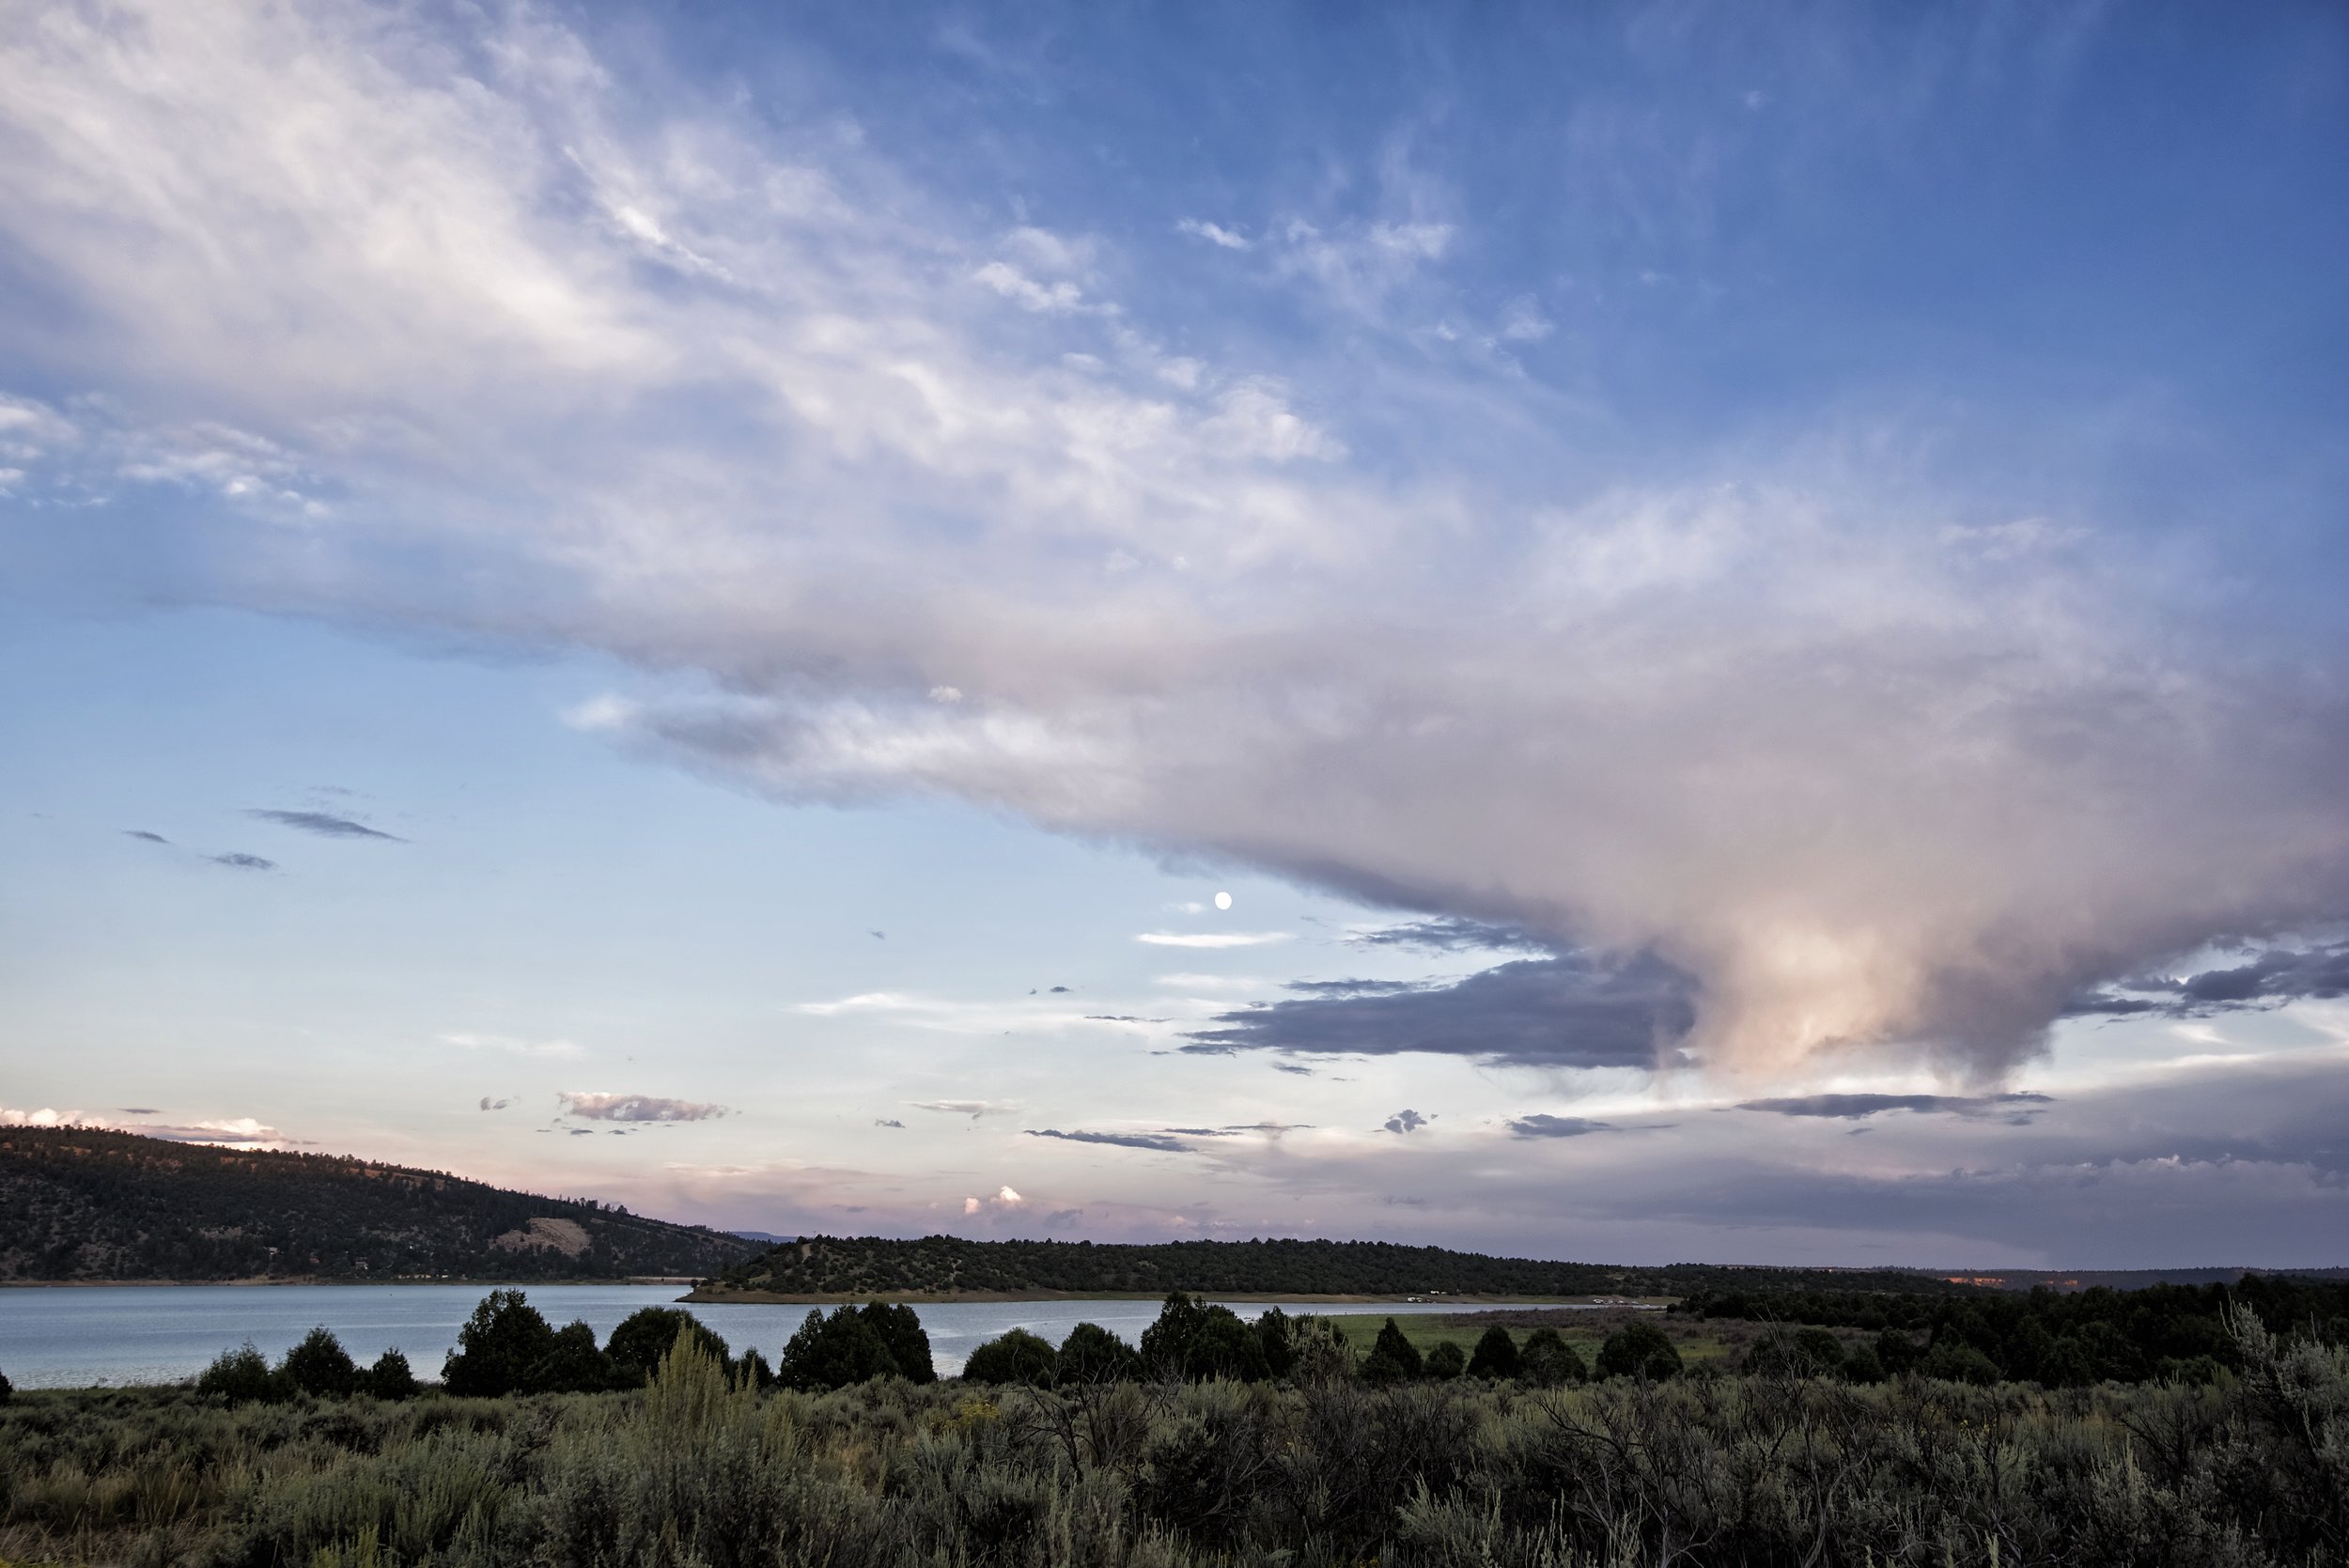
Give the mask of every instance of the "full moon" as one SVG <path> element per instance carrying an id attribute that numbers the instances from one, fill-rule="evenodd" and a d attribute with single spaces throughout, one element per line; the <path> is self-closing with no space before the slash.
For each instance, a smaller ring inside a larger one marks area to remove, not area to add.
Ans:
<path id="1" fill-rule="evenodd" d="M 1214 904 L 1219 910 L 1228 910 L 1232 906 L 1233 901 L 1230 893 L 1219 891 L 1214 897 Z"/>

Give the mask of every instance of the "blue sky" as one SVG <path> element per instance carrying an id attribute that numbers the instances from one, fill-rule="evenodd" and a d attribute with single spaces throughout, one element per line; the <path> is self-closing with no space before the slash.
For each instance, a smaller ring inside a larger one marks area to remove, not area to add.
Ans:
<path id="1" fill-rule="evenodd" d="M 1559 1256 L 2103 1265 L 2340 1262 L 2349 1155 L 2349 706 L 2339 620 L 2349 429 L 2349 25 L 2330 8 L 1389 8 L 251 6 L 29 8 L 0 28 L 0 1112 L 352 1151 L 747 1228 L 1081 1235 L 1373 1234 Z"/>

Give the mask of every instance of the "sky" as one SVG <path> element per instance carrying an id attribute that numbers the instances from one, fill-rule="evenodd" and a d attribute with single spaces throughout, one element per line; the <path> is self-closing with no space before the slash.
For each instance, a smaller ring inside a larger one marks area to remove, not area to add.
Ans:
<path id="1" fill-rule="evenodd" d="M 25 0 L 0 15 L 0 1123 L 86 1121 L 181 1138 L 359 1154 L 732 1228 L 790 1234 L 1380 1238 L 1580 1260 L 2104 1267 L 2349 1264 L 2349 16 L 2321 5 L 787 6 Z"/>

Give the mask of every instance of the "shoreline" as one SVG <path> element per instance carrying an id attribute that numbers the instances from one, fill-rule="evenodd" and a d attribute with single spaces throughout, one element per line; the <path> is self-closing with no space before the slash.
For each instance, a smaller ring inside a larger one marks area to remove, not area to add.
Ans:
<path id="1" fill-rule="evenodd" d="M 678 1300 L 700 1305 L 836 1305 L 879 1300 L 906 1304 L 1001 1303 L 1067 1301 L 1162 1301 L 1168 1292 L 1071 1291 L 827 1292 L 711 1291 L 696 1288 Z M 1377 1293 L 1238 1292 L 1171 1287 L 1206 1300 L 1251 1303 L 1294 1303 L 1309 1305 L 1388 1305 L 1399 1307 L 1439 1308 L 1453 1305 L 1599 1308 L 1666 1302 L 1673 1297 L 1611 1297 L 1464 1294 L 1417 1297 Z"/>

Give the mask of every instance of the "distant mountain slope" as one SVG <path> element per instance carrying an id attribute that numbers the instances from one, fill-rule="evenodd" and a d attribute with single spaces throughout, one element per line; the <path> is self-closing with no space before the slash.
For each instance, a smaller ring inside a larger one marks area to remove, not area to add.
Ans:
<path id="1" fill-rule="evenodd" d="M 700 1299 L 723 1299 L 730 1295 L 939 1296 L 1045 1293 L 1154 1296 L 1173 1289 L 1238 1295 L 1344 1296 L 1465 1295 L 1491 1296 L 1678 1296 L 1699 1288 L 1880 1290 L 1908 1293 L 1964 1293 L 1974 1287 L 1900 1271 L 1783 1270 L 1694 1265 L 1630 1267 L 1491 1257 L 1430 1247 L 1319 1240 L 1190 1241 L 1150 1245 L 1018 1241 L 969 1241 L 941 1235 L 912 1240 L 817 1237 L 776 1248 L 728 1270 L 697 1293 Z"/>
<path id="2" fill-rule="evenodd" d="M 86 1128 L 0 1128 L 0 1281 L 131 1280 L 209 1281 L 260 1278 L 367 1280 L 445 1276 L 479 1280 L 614 1279 L 634 1275 L 704 1278 L 759 1251 L 758 1245 L 721 1233 L 636 1217 L 589 1202 L 548 1199 L 432 1172 L 332 1156 L 221 1149 Z"/>

